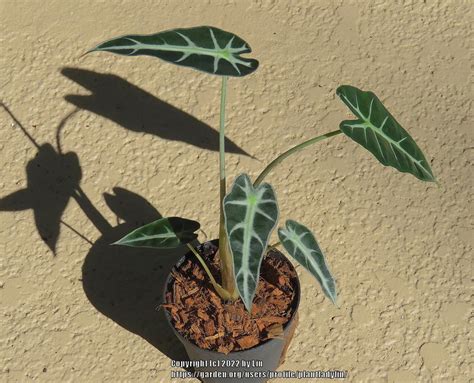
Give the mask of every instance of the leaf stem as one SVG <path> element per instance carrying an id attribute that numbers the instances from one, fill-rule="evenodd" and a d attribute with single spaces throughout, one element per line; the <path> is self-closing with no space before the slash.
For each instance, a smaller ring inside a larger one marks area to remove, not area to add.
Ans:
<path id="1" fill-rule="evenodd" d="M 221 91 L 220 110 L 220 115 L 219 138 L 219 144 L 220 166 L 220 176 L 221 184 L 220 197 L 221 203 L 224 198 L 226 190 L 225 183 L 226 176 L 225 169 L 225 105 L 226 101 L 227 81 L 227 76 L 223 76 L 222 79 Z"/>
<path id="2" fill-rule="evenodd" d="M 286 151 L 273 160 L 259 175 L 254 183 L 255 187 L 259 185 L 272 169 L 275 167 L 285 159 L 291 155 L 312 144 L 342 133 L 342 130 L 337 130 L 313 138 L 301 143 Z"/>
<path id="3" fill-rule="evenodd" d="M 228 291 L 226 290 L 219 284 L 217 282 L 213 276 L 207 265 L 200 255 L 194 247 L 188 243 L 187 244 L 188 248 L 191 250 L 198 260 L 204 269 L 208 276 L 212 285 L 218 293 L 223 299 L 230 299 L 230 295 Z"/>
<path id="4" fill-rule="evenodd" d="M 225 154 L 225 108 L 227 88 L 227 76 L 223 76 L 222 78 L 220 110 L 219 143 L 220 167 L 220 189 L 219 208 L 220 212 L 219 229 L 219 255 L 221 271 L 222 290 L 227 293 L 226 297 L 220 294 L 222 298 L 234 300 L 238 298 L 238 293 L 236 287 L 233 269 L 233 262 L 228 243 L 225 227 L 225 222 L 223 208 L 223 201 L 226 194 Z M 216 288 L 218 292 L 220 291 Z"/>

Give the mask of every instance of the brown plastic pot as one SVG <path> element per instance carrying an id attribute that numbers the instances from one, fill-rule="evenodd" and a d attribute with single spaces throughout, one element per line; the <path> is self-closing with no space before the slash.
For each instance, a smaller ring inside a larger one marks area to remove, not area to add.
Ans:
<path id="1" fill-rule="evenodd" d="M 293 308 L 293 316 L 284 326 L 283 337 L 270 339 L 259 344 L 249 349 L 238 351 L 233 351 L 227 354 L 200 348 L 194 343 L 182 336 L 173 326 L 169 312 L 165 310 L 166 317 L 171 328 L 184 347 L 190 360 L 194 363 L 194 377 L 198 378 L 205 383 L 263 383 L 268 381 L 271 377 L 269 373 L 275 371 L 284 360 L 286 352 L 298 322 L 298 309 L 300 298 L 300 285 L 298 277 L 295 277 L 295 298 L 292 304 Z M 195 256 L 190 252 L 179 260 L 174 267 L 178 267 L 189 258 L 195 260 Z M 166 301 L 166 294 L 172 283 L 171 273 L 167 279 L 164 290 L 164 301 Z M 218 241 L 214 240 L 198 246 L 198 252 L 201 246 L 217 246 Z M 287 260 L 281 252 L 277 251 L 273 256 L 281 257 Z"/>

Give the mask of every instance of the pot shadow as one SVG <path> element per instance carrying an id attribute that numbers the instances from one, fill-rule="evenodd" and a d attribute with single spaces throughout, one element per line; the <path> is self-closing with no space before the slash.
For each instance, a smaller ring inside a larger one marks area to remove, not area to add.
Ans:
<path id="1" fill-rule="evenodd" d="M 116 75 L 100 73 L 83 69 L 65 67 L 60 71 L 64 76 L 82 86 L 92 93 L 88 95 L 66 95 L 65 100 L 81 109 L 87 110 L 111 120 L 126 129 L 137 132 L 142 132 L 155 135 L 166 140 L 179 141 L 201 148 L 214 151 L 219 151 L 219 135 L 217 131 L 191 115 L 157 98 L 151 94 Z M 226 152 L 237 154 L 250 155 L 226 137 L 225 142 Z"/>
<path id="2" fill-rule="evenodd" d="M 122 222 L 104 231 L 102 236 L 94 244 L 85 259 L 82 269 L 82 284 L 87 297 L 96 309 L 124 328 L 140 336 L 173 360 L 189 360 L 183 346 L 173 333 L 160 306 L 163 301 L 163 291 L 168 274 L 181 256 L 185 253 L 187 248 L 180 248 L 173 250 L 142 249 L 110 245 L 134 229 L 162 217 L 143 197 L 124 189 L 116 187 L 113 194 L 103 193 L 108 206 Z M 90 216 L 91 211 L 84 211 Z"/>

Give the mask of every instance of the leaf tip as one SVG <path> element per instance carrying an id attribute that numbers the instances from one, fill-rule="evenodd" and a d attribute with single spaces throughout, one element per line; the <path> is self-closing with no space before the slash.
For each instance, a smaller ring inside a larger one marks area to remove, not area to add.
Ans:
<path id="1" fill-rule="evenodd" d="M 343 85 L 339 86 L 336 90 L 336 92 L 335 92 L 337 96 L 340 96 L 342 92 L 344 86 Z"/>
<path id="2" fill-rule="evenodd" d="M 79 56 L 78 59 L 82 59 L 85 56 L 93 52 L 98 51 L 97 47 L 96 47 L 92 49 L 90 49 L 88 50 Z"/>
<path id="3" fill-rule="evenodd" d="M 252 312 L 252 302 L 246 302 L 246 300 L 243 300 L 244 305 L 247 311 L 250 313 Z"/>
<path id="4" fill-rule="evenodd" d="M 440 184 L 438 180 L 436 178 L 431 169 L 431 168 L 426 169 L 426 170 L 425 174 L 420 175 L 416 175 L 412 173 L 408 172 L 407 173 L 413 174 L 418 179 L 425 182 L 432 182 L 440 186 Z"/>
<path id="5" fill-rule="evenodd" d="M 355 87 L 348 85 L 341 85 L 337 87 L 336 91 L 336 95 L 338 95 L 340 97 L 346 90 L 351 88 L 355 88 Z"/>
<path id="6" fill-rule="evenodd" d="M 427 180 L 430 182 L 434 182 L 439 188 L 440 184 L 440 183 L 436 177 L 433 173 L 433 172 L 430 167 L 430 173 L 431 179 Z"/>

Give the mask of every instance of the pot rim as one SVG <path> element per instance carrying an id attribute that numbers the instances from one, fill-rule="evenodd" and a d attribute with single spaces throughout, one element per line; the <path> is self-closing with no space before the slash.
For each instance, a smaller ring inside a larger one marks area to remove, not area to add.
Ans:
<path id="1" fill-rule="evenodd" d="M 247 351 L 254 350 L 267 344 L 272 342 L 279 341 L 279 338 L 270 338 L 250 348 L 242 350 L 231 351 L 227 354 L 212 350 L 204 349 L 195 344 L 194 342 L 182 336 L 174 326 L 171 320 L 171 316 L 168 310 L 164 309 L 166 320 L 176 336 L 180 339 L 181 342 L 185 342 L 193 347 L 202 351 L 211 353 L 215 355 L 238 355 L 239 353 L 243 353 Z M 296 295 L 292 304 L 294 308 L 291 318 L 283 326 L 283 331 L 286 331 L 294 321 L 299 308 L 299 304 L 301 299 L 301 287 L 298 275 L 294 266 L 282 252 L 276 249 L 274 249 L 277 253 L 287 261 L 295 272 L 296 276 L 294 279 Z M 163 290 L 163 302 L 166 303 L 166 294 L 172 278 L 171 271 L 167 276 Z M 176 262 L 173 268 L 178 267 L 189 257 L 194 254 L 190 251 L 188 251 Z M 216 246 L 219 240 L 215 239 L 198 244 L 201 246 L 210 243 Z"/>

